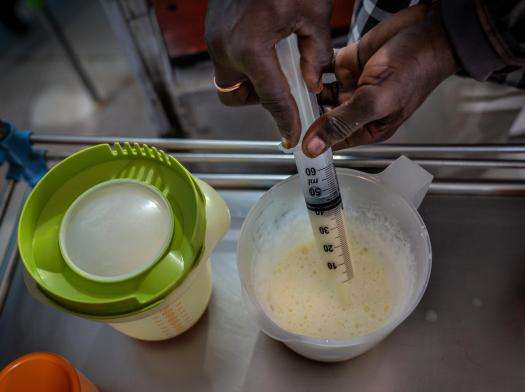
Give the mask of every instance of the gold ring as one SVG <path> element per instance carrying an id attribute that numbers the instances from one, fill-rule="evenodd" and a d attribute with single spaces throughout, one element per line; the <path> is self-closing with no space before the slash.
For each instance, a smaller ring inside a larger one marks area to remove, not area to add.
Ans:
<path id="1" fill-rule="evenodd" d="M 222 93 L 227 93 L 232 92 L 240 88 L 243 82 L 243 81 L 237 83 L 229 87 L 222 87 L 218 86 L 217 81 L 216 83 L 216 79 L 214 76 L 213 81 L 214 85 L 217 90 Z"/>

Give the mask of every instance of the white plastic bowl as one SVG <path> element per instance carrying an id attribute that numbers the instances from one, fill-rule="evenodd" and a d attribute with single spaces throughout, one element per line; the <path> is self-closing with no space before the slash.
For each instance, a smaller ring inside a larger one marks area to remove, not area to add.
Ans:
<path id="1" fill-rule="evenodd" d="M 238 265 L 245 302 L 256 319 L 262 331 L 271 337 L 282 342 L 301 355 L 316 360 L 330 362 L 346 360 L 357 356 L 367 351 L 383 339 L 410 315 L 419 302 L 427 286 L 431 269 L 431 246 L 427 230 L 416 209 L 427 190 L 432 178 L 429 174 L 406 158 L 402 158 L 394 169 L 375 176 L 348 169 L 338 169 L 338 177 L 347 214 L 353 214 L 353 218 L 387 220 L 393 222 L 409 244 L 413 257 L 412 273 L 413 279 L 408 293 L 404 293 L 397 307 L 393 310 L 387 323 L 368 334 L 345 340 L 321 339 L 296 334 L 285 330 L 278 325 L 265 313 L 263 305 L 259 302 L 254 285 L 254 275 L 257 271 L 256 262 L 273 262 L 267 257 L 258 257 L 274 247 L 276 239 L 291 241 L 285 233 L 290 230 L 291 220 L 302 214 L 307 215 L 298 177 L 294 176 L 270 189 L 251 210 L 241 229 L 238 248 Z M 404 168 L 410 178 L 397 177 L 399 173 L 392 173 Z M 403 188 L 399 194 L 392 188 L 397 185 Z"/>

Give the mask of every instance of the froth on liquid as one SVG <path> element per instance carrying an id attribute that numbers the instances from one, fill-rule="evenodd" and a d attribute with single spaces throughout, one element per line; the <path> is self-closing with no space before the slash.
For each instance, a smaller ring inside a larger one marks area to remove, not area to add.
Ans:
<path id="1" fill-rule="evenodd" d="M 384 257 L 384 251 L 358 241 L 349 238 L 355 276 L 348 285 L 347 301 L 342 301 L 333 280 L 320 260 L 315 241 L 311 239 L 306 242 L 297 245 L 285 252 L 262 273 L 258 273 L 255 280 L 257 296 L 270 318 L 285 330 L 307 336 L 328 339 L 347 339 L 372 332 L 386 323 L 395 304 L 395 296 L 391 272 L 385 270 L 385 263 L 380 261 L 380 257 Z"/>

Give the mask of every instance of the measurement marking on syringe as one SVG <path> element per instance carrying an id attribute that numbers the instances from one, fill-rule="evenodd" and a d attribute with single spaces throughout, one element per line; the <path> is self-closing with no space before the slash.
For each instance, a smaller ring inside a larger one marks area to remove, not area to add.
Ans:
<path id="1" fill-rule="evenodd" d="M 317 158 L 311 159 L 305 156 L 300 149 L 294 153 L 300 178 L 303 186 L 303 191 L 313 230 L 323 263 L 336 279 L 334 283 L 340 284 L 344 278 L 347 283 L 353 276 L 348 250 L 348 245 L 343 245 L 347 240 L 346 225 L 340 190 L 331 150 L 327 150 Z M 308 128 L 320 115 L 318 106 L 314 95 L 308 97 L 308 91 L 302 82 L 299 61 L 293 66 L 284 69 L 292 94 L 299 105 L 303 137 Z M 300 56 L 294 42 L 290 40 L 286 45 L 278 47 L 279 59 L 288 61 L 281 64 L 289 64 L 288 56 L 298 60 Z"/>

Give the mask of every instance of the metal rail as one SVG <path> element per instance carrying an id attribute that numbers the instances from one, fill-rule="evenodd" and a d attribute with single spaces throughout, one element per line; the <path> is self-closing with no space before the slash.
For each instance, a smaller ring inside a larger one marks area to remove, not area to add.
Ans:
<path id="1" fill-rule="evenodd" d="M 10 231 L 7 242 L 6 249 L 9 253 L 4 258 L 4 255 L 0 256 L 0 263 L 6 262 L 4 271 L 0 277 L 0 315 L 6 300 L 16 267 L 19 254 L 16 239 L 18 224 L 18 219 L 20 215 L 22 207 L 22 203 L 16 213 L 15 221 Z M 3 219 L 7 214 L 8 209 L 12 206 L 13 200 L 13 196 L 15 192 L 18 194 L 17 190 L 20 186 L 20 183 L 9 179 L 7 191 L 6 192 L 5 203 L 2 208 L 0 216 L 0 226 Z M 21 200 L 25 200 L 25 193 Z"/>
<path id="2" fill-rule="evenodd" d="M 13 180 L 7 180 L 7 187 L 3 198 L 1 202 L 0 200 L 0 227 L 2 223 L 7 210 L 13 195 L 15 187 L 16 182 Z"/>
<path id="3" fill-rule="evenodd" d="M 197 163 L 250 164 L 287 164 L 294 165 L 294 156 L 285 154 L 259 154 L 253 153 L 249 154 L 241 153 L 180 153 L 176 152 L 171 154 L 182 163 Z M 433 159 L 422 158 L 412 160 L 422 166 L 428 168 L 436 168 L 451 167 L 487 169 L 489 168 L 500 169 L 525 169 L 525 160 L 513 159 L 458 159 L 454 158 L 442 159 Z M 379 168 L 383 168 L 392 163 L 396 159 L 382 158 L 359 158 L 336 154 L 333 159 L 338 167 Z M 48 160 L 62 160 L 70 154 L 62 152 L 54 152 L 47 155 Z"/>
<path id="4" fill-rule="evenodd" d="M 491 196 L 525 196 L 525 182 L 517 181 L 434 181 L 430 187 L 430 194 L 439 195 L 468 195 Z M 264 175 L 262 174 L 226 174 L 204 173 L 195 173 L 195 175 L 212 186 L 222 189 L 267 189 L 281 181 L 289 177 L 289 175 L 275 174 Z"/>
<path id="5" fill-rule="evenodd" d="M 176 139 L 119 137 L 76 136 L 54 135 L 46 135 L 32 134 L 31 139 L 34 144 L 46 144 L 79 146 L 92 145 L 103 143 L 126 142 L 146 144 L 169 150 L 187 151 L 187 150 L 220 152 L 225 151 L 264 152 L 275 152 L 279 151 L 280 142 L 272 141 L 217 140 Z M 338 153 L 345 156 L 351 152 L 352 155 L 371 154 L 377 155 L 384 154 L 504 154 L 520 154 L 525 153 L 525 144 L 519 144 L 511 145 L 491 144 L 466 145 L 462 144 L 438 144 L 434 145 L 416 144 L 405 145 L 401 144 L 382 144 L 380 145 L 361 146 L 348 150 L 344 150 Z"/>
<path id="6" fill-rule="evenodd" d="M 35 135 L 31 136 L 33 143 L 51 147 L 74 146 L 78 147 L 102 143 L 127 142 L 153 145 L 171 152 L 173 156 L 185 164 L 206 163 L 219 164 L 239 164 L 244 170 L 251 165 L 268 165 L 268 174 L 256 174 L 250 173 L 242 174 L 228 173 L 224 174 L 212 173 L 197 174 L 217 188 L 232 189 L 266 189 L 289 176 L 282 169 L 282 165 L 293 167 L 293 156 L 281 153 L 279 149 L 279 142 L 265 141 L 170 139 L 150 138 L 123 138 L 80 136 Z M 423 167 L 434 169 L 442 168 L 483 169 L 525 169 L 525 159 L 516 156 L 512 159 L 478 157 L 468 158 L 443 158 L 438 155 L 455 154 L 525 154 L 525 145 L 480 144 L 476 145 L 364 145 L 355 149 L 338 152 L 333 158 L 339 167 L 384 168 L 395 160 L 391 157 L 377 157 L 383 154 L 394 156 L 404 154 L 411 156 L 419 154 L 437 154 L 438 158 L 411 158 Z M 431 194 L 498 195 L 525 196 L 525 181 L 441 181 L 437 179 L 430 189 Z M 66 157 L 68 153 L 57 151 L 51 151 L 46 158 L 56 161 Z"/>
<path id="7" fill-rule="evenodd" d="M 15 244 L 11 249 L 9 257 L 7 259 L 7 264 L 4 273 L 0 282 L 0 313 L 1 315 L 6 300 L 8 295 L 9 291 L 14 275 L 16 268 L 17 262 L 19 255 L 18 247 Z M 15 231 L 17 226 L 15 224 Z"/>
<path id="8" fill-rule="evenodd" d="M 41 10 L 43 16 L 61 47 L 66 55 L 67 58 L 76 72 L 84 87 L 94 101 L 100 104 L 104 101 L 101 94 L 90 76 L 83 65 L 80 59 L 56 18 L 51 10 L 46 4 L 46 2 L 42 2 Z"/>

